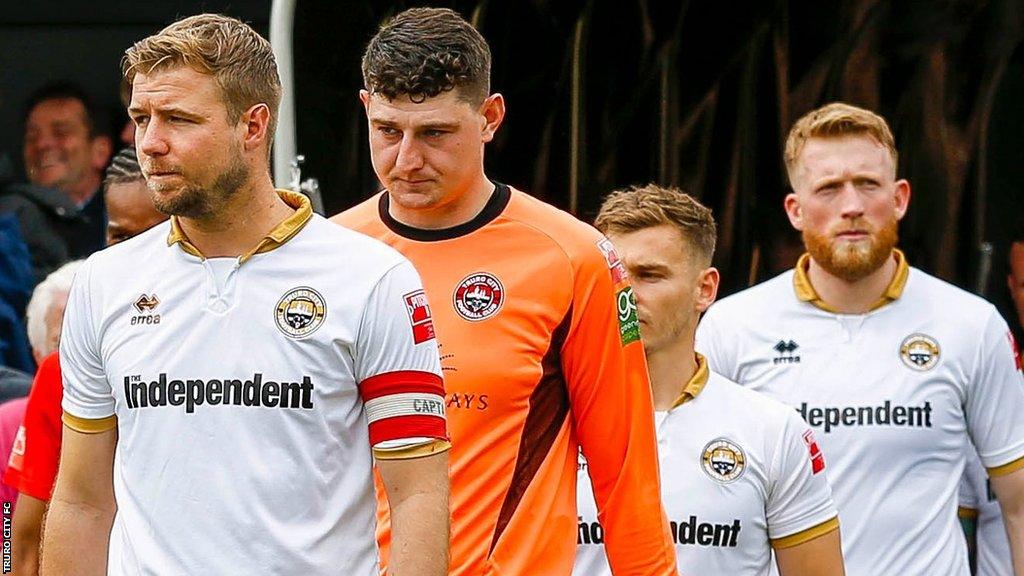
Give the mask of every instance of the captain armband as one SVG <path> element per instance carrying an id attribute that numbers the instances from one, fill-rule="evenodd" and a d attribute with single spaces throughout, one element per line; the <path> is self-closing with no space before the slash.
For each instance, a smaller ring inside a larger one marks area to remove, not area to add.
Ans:
<path id="1" fill-rule="evenodd" d="M 363 399 L 368 422 L 370 443 L 375 448 L 375 453 L 406 449 L 440 441 L 447 441 L 444 388 L 440 376 L 429 372 L 411 371 L 401 371 L 382 374 L 364 380 L 359 387 Z"/>

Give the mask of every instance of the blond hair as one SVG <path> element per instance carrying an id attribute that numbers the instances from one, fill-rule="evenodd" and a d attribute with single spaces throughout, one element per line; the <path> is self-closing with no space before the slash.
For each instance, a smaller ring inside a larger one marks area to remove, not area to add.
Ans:
<path id="1" fill-rule="evenodd" d="M 717 229 L 711 210 L 689 195 L 676 188 L 647 184 L 613 192 L 606 197 L 595 220 L 595 226 L 604 234 L 632 232 L 646 228 L 667 224 L 679 230 L 682 236 L 700 255 L 705 266 L 710 265 L 715 249 Z"/>
<path id="2" fill-rule="evenodd" d="M 885 119 L 869 110 L 836 101 L 810 112 L 799 119 L 792 127 L 787 137 L 784 153 L 784 161 L 791 186 L 793 185 L 798 158 L 807 142 L 812 138 L 836 138 L 848 136 L 866 136 L 874 140 L 886 149 L 892 160 L 894 176 L 898 162 L 898 156 L 893 135 Z"/>
<path id="3" fill-rule="evenodd" d="M 122 71 L 129 95 L 131 85 L 137 73 L 147 74 L 180 66 L 186 66 L 213 77 L 221 91 L 227 110 L 229 123 L 237 123 L 242 113 L 254 105 L 264 103 L 270 110 L 268 147 L 276 127 L 281 91 L 281 84 L 274 55 L 269 42 L 244 23 L 236 19 L 216 14 L 201 14 L 177 21 L 159 32 L 136 43 L 126 51 L 122 61 Z"/>

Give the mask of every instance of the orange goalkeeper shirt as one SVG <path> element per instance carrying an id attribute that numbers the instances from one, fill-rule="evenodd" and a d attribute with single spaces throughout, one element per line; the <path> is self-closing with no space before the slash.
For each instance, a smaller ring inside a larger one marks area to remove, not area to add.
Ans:
<path id="1" fill-rule="evenodd" d="M 450 455 L 452 527 L 451 575 L 570 575 L 577 538 L 576 486 L 577 450 L 581 447 L 589 465 L 609 560 L 615 575 L 676 575 L 675 555 L 661 503 L 652 403 L 632 290 L 610 243 L 595 230 L 562 211 L 499 183 L 487 205 L 474 220 L 450 229 L 427 231 L 406 226 L 389 217 L 387 193 L 382 193 L 331 220 L 384 241 L 409 258 L 421 274 L 432 310 L 445 375 L 448 425 L 452 443 Z M 386 567 L 390 533 L 386 501 L 381 501 L 378 529 L 382 565 Z"/>

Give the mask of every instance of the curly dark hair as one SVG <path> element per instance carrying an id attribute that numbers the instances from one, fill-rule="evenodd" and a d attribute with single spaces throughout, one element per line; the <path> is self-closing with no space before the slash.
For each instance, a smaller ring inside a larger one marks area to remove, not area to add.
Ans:
<path id="1" fill-rule="evenodd" d="M 447 8 L 414 8 L 402 12 L 383 24 L 378 32 L 370 41 L 363 56 L 362 67 L 365 89 L 372 93 L 382 95 L 391 100 L 406 94 L 413 102 L 419 102 L 457 88 L 459 97 L 474 104 L 479 104 L 489 95 L 491 51 L 481 34 L 457 13 Z"/>

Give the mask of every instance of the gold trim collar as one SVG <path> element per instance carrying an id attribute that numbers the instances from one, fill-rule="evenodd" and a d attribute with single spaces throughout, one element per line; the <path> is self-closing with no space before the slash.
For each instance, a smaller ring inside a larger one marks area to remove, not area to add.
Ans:
<path id="1" fill-rule="evenodd" d="M 793 281 L 795 294 L 799 300 L 810 303 L 823 310 L 834 313 L 839 312 L 823 301 L 811 284 L 808 274 L 810 259 L 809 254 L 804 253 L 797 262 Z M 909 274 L 909 267 L 904 254 L 900 249 L 893 249 L 893 255 L 897 262 L 897 270 L 892 280 L 880 298 L 871 306 L 869 311 L 874 311 L 900 298 L 904 290 Z"/>
<path id="2" fill-rule="evenodd" d="M 680 395 L 675 401 L 670 408 L 671 410 L 697 397 L 704 388 L 708 381 L 710 373 L 705 357 L 698 353 L 694 353 L 697 363 L 697 370 L 683 389 Z"/>
<path id="3" fill-rule="evenodd" d="M 239 264 L 243 263 L 256 254 L 268 252 L 284 244 L 298 233 L 308 222 L 312 217 L 312 210 L 310 202 L 305 195 L 287 190 L 278 189 L 277 192 L 282 200 L 296 211 L 278 224 L 252 249 L 239 257 Z M 167 239 L 168 247 L 178 243 L 182 250 L 189 254 L 205 260 L 205 256 L 189 241 L 176 216 L 171 216 L 170 221 L 171 229 Z"/>

